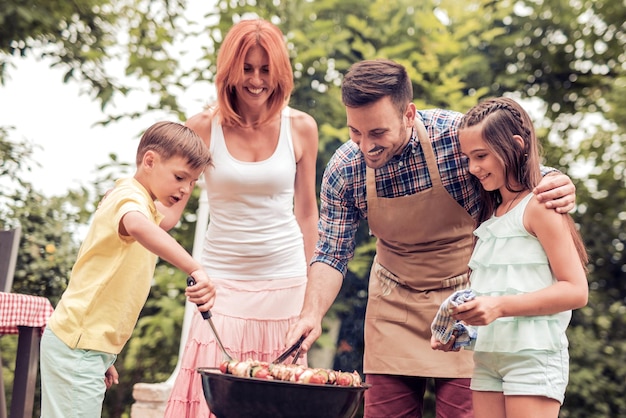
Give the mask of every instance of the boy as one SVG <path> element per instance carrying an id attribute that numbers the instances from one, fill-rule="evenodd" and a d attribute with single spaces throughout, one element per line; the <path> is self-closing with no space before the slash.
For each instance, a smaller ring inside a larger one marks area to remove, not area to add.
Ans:
<path id="1" fill-rule="evenodd" d="M 42 391 L 41 416 L 45 418 L 100 417 L 106 388 L 117 381 L 117 373 L 112 364 L 130 337 L 148 295 L 158 256 L 169 262 L 195 279 L 196 285 L 187 288 L 186 295 L 192 303 L 198 304 L 200 311 L 208 311 L 214 303 L 215 289 L 198 262 L 163 229 L 173 226 L 169 219 L 156 210 L 155 200 L 173 211 L 182 211 L 198 178 L 205 168 L 211 164 L 211 155 L 201 139 L 190 129 L 180 124 L 171 122 L 160 122 L 151 126 L 142 136 L 137 152 L 137 169 L 133 178 L 119 179 L 97 209 L 72 271 L 68 286 L 50 319 L 41 341 L 41 377 Z"/>

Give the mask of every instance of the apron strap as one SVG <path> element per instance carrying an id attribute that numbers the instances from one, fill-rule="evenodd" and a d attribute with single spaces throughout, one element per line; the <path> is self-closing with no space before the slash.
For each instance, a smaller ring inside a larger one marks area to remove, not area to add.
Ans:
<path id="1" fill-rule="evenodd" d="M 442 186 L 441 178 L 438 170 L 438 166 L 436 160 L 432 147 L 432 145 L 425 127 L 421 119 L 417 118 L 415 120 L 415 126 L 417 134 L 417 138 L 419 142 L 422 147 L 426 160 L 429 173 L 434 188 L 435 185 Z"/>

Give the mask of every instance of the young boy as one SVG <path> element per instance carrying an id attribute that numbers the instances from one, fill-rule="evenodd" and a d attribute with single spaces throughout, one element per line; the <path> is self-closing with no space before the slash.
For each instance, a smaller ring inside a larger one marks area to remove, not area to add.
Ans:
<path id="1" fill-rule="evenodd" d="M 68 286 L 50 319 L 41 341 L 41 418 L 87 418 L 100 417 L 106 389 L 118 379 L 113 363 L 130 337 L 148 295 L 158 256 L 169 262 L 195 279 L 196 285 L 187 288 L 186 295 L 192 303 L 198 304 L 200 312 L 209 310 L 214 302 L 215 290 L 211 281 L 198 262 L 163 229 L 171 227 L 172 223 L 156 209 L 155 200 L 173 211 L 182 211 L 197 180 L 205 168 L 211 164 L 211 155 L 202 140 L 190 129 L 180 124 L 171 122 L 160 122 L 151 126 L 142 136 L 137 152 L 137 168 L 134 177 L 117 180 L 115 186 L 97 208 L 90 228 L 78 254 Z"/>

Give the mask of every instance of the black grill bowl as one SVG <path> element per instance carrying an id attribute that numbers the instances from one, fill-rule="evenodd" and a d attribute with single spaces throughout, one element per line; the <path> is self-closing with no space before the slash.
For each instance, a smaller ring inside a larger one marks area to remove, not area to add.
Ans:
<path id="1" fill-rule="evenodd" d="M 368 386 L 350 387 L 331 385 L 309 384 L 241 377 L 221 373 L 218 368 L 197 368 L 197 372 L 201 374 L 204 395 L 211 411 L 218 418 L 353 418 L 362 402 L 364 393 Z"/>

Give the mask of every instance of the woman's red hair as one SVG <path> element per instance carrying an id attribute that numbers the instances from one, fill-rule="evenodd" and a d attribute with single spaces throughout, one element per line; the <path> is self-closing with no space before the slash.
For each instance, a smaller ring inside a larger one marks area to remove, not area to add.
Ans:
<path id="1" fill-rule="evenodd" d="M 242 20 L 229 30 L 220 48 L 217 59 L 216 85 L 217 89 L 217 105 L 222 124 L 227 125 L 242 125 L 242 118 L 238 112 L 235 86 L 244 82 L 244 61 L 247 53 L 253 46 L 261 46 L 269 56 L 269 86 L 273 91 L 268 101 L 267 117 L 258 124 L 263 124 L 280 112 L 287 102 L 293 89 L 293 74 L 289 57 L 282 32 L 274 25 L 263 19 Z"/>

